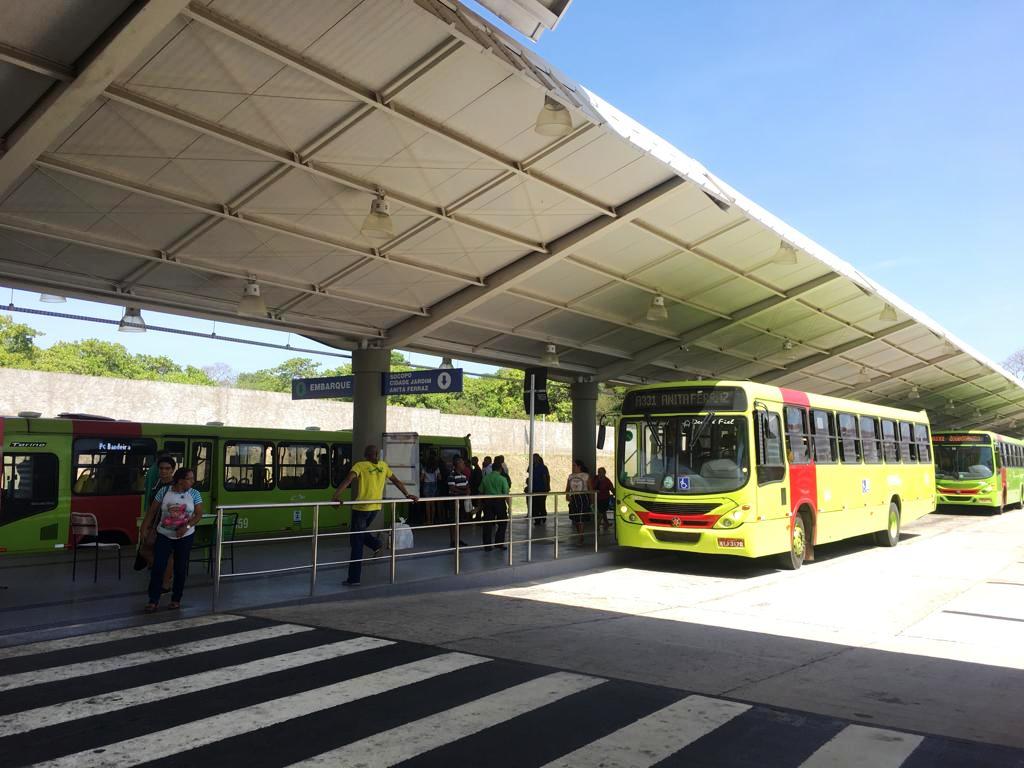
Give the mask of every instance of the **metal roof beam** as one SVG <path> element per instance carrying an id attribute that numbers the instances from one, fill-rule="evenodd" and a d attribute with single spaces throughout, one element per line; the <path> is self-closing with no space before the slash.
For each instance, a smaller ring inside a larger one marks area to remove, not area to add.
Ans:
<path id="1" fill-rule="evenodd" d="M 33 291 L 40 291 L 125 306 L 132 306 L 183 315 L 183 308 L 188 307 L 187 317 L 204 318 L 239 323 L 240 319 L 236 312 L 237 302 L 198 297 L 193 293 L 181 293 L 163 288 L 153 294 L 123 291 L 111 281 L 84 273 L 67 273 L 71 280 L 53 277 L 50 271 L 21 263 L 0 259 L 0 277 L 7 285 Z M 338 334 L 358 337 L 373 336 L 373 328 L 328 320 L 322 318 L 302 315 L 287 319 L 271 314 L 264 318 L 245 318 L 244 324 L 276 330 L 291 331 L 305 335 L 314 334 L 323 335 L 325 330 Z"/>
<path id="2" fill-rule="evenodd" d="M 507 364 L 515 367 L 544 365 L 538 357 L 497 350 L 488 349 L 484 355 L 480 354 L 481 347 L 433 338 L 428 336 L 419 338 L 411 345 L 402 347 L 425 353 L 450 355 L 461 360 L 471 360 L 490 365 Z M 568 362 L 560 365 L 558 369 L 554 371 L 555 375 L 569 373 L 592 376 L 597 370 L 589 366 Z"/>
<path id="3" fill-rule="evenodd" d="M 538 319 L 535 318 L 512 328 L 503 327 L 500 323 L 483 321 L 476 317 L 455 322 L 459 324 L 495 331 L 498 335 L 489 339 L 477 346 L 484 347 L 498 338 L 506 336 L 516 337 L 544 343 L 552 343 L 563 349 L 570 349 L 591 352 L 621 359 L 630 359 L 630 354 L 623 350 L 597 345 L 592 345 L 588 342 L 529 330 L 528 325 Z"/>
<path id="4" fill-rule="evenodd" d="M 508 158 L 413 111 L 396 104 L 393 100 L 385 101 L 380 93 L 339 73 L 331 71 L 296 52 L 264 37 L 233 20 L 197 2 L 192 2 L 185 12 L 190 18 L 318 81 L 359 100 L 375 109 L 453 143 L 468 151 L 501 167 L 507 172 L 538 182 L 607 216 L 615 217 L 615 210 L 538 172 L 525 169 L 516 160 Z"/>
<path id="5" fill-rule="evenodd" d="M 550 243 L 547 254 L 531 253 L 487 276 L 485 287 L 469 286 L 442 300 L 430 308 L 433 318 L 414 318 L 402 322 L 393 327 L 390 332 L 396 346 L 405 346 L 414 338 L 425 335 L 454 318 L 479 306 L 497 294 L 520 283 L 568 256 L 573 250 L 595 239 L 601 238 L 617 227 L 626 225 L 630 219 L 652 205 L 663 202 L 664 197 L 685 183 L 679 176 L 672 177 L 618 207 L 619 216 L 614 219 L 604 216 L 593 219 Z"/>
<path id="6" fill-rule="evenodd" d="M 75 76 L 74 69 L 37 55 L 0 42 L 0 62 L 5 62 L 26 70 L 34 72 L 59 81 L 68 82 L 73 80 Z"/>
<path id="7" fill-rule="evenodd" d="M 6 151 L 0 158 L 0 199 L 4 198 L 40 154 L 44 152 L 104 90 L 186 6 L 186 0 L 150 0 L 133 3 L 83 57 L 76 76 L 70 80 L 61 81 L 48 92 L 6 137 Z"/>
<path id="8" fill-rule="evenodd" d="M 367 299 L 363 296 L 342 291 L 329 291 L 316 284 L 303 283 L 267 273 L 257 273 L 240 268 L 233 270 L 194 256 L 141 247 L 81 231 L 21 218 L 7 214 L 0 214 L 0 229 L 51 239 L 139 259 L 154 267 L 165 266 L 185 268 L 199 272 L 244 280 L 255 278 L 261 284 L 368 306 L 411 314 L 427 314 L 424 309 L 388 302 L 379 302 Z M 119 283 L 119 289 L 126 290 L 132 286 L 126 283 Z M 374 331 L 375 336 L 383 335 L 380 330 L 365 326 Z"/>
<path id="9" fill-rule="evenodd" d="M 546 252 L 544 245 L 475 220 L 450 213 L 447 209 L 379 185 L 373 182 L 333 169 L 318 165 L 308 157 L 226 127 L 195 114 L 142 95 L 120 86 L 110 86 L 104 93 L 110 99 L 182 126 L 201 134 L 208 135 L 242 148 L 255 154 L 345 187 L 374 196 L 382 194 L 403 206 L 429 217 L 476 231 L 533 251 Z"/>
<path id="10" fill-rule="evenodd" d="M 802 284 L 778 296 L 768 298 L 736 312 L 731 316 L 721 317 L 673 337 L 671 341 L 661 342 L 634 353 L 631 365 L 634 369 L 638 366 L 652 363 L 667 354 L 683 346 L 696 343 L 714 334 L 739 324 L 743 324 L 750 317 L 786 302 L 794 300 L 806 292 L 813 290 L 839 277 L 833 272 Z M 614 378 L 629 371 L 625 364 L 614 364 L 601 371 L 601 378 Z M 774 367 L 780 367 L 764 359 L 751 358 L 749 362 L 758 362 Z M 756 329 L 762 333 L 770 335 L 762 329 Z"/>
<path id="11" fill-rule="evenodd" d="M 294 224 L 275 221 L 270 218 L 243 212 L 226 204 L 191 198 L 174 191 L 139 182 L 107 172 L 74 163 L 52 155 L 43 155 L 35 162 L 39 167 L 73 176 L 136 194 L 220 219 L 296 238 L 365 258 L 405 267 L 435 276 L 439 275 L 466 284 L 480 284 L 480 280 L 435 267 L 418 264 L 373 250 L 367 250 L 358 246 Z"/>

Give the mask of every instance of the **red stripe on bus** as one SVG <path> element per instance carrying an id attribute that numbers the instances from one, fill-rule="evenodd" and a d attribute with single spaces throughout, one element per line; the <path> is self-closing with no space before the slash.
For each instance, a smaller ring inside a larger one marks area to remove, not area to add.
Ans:
<path id="1" fill-rule="evenodd" d="M 137 519 L 142 513 L 142 496 L 134 494 L 95 496 L 78 496 L 71 492 L 70 512 L 90 513 L 96 516 L 100 532 L 121 532 L 134 544 L 138 539 Z M 142 436 L 142 424 L 135 422 L 111 421 L 100 421 L 72 419 L 72 461 L 74 454 L 74 438 L 99 437 L 129 438 Z M 71 546 L 70 525 L 67 544 Z"/>
<path id="2" fill-rule="evenodd" d="M 812 446 L 808 444 L 809 464 L 789 464 L 789 492 L 791 511 L 791 528 L 795 518 L 797 510 L 805 504 L 811 508 L 812 520 L 816 523 L 818 493 L 816 471 L 816 466 L 813 462 Z M 810 409 L 809 397 L 806 392 L 784 388 L 780 388 L 784 404 Z M 812 543 L 817 539 L 817 527 L 815 523 L 812 538 Z M 785 417 L 783 421 L 785 426 Z"/>

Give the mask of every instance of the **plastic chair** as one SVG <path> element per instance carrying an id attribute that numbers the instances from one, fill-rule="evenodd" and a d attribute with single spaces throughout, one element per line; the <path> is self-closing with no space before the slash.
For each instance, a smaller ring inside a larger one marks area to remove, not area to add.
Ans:
<path id="1" fill-rule="evenodd" d="M 99 533 L 97 517 L 90 513 L 73 513 L 71 515 L 71 530 L 74 554 L 72 580 L 76 581 L 77 559 L 77 553 L 80 548 L 91 548 L 95 550 L 94 569 L 94 584 L 98 579 L 98 563 L 100 551 L 113 549 L 117 551 L 118 579 L 121 580 L 121 545 L 114 542 L 102 542 L 98 540 Z M 92 541 L 83 543 L 82 539 L 87 536 L 92 537 Z"/>
<path id="2" fill-rule="evenodd" d="M 202 535 L 202 539 L 197 538 L 193 547 L 193 553 L 204 551 L 199 558 L 193 558 L 191 562 L 205 562 L 207 573 L 212 573 L 212 562 L 215 549 L 215 540 L 214 536 L 216 525 L 215 516 L 204 515 L 204 519 L 214 518 L 212 524 L 207 526 L 201 525 L 197 527 L 196 536 Z M 238 512 L 229 512 L 224 515 L 223 525 L 221 533 L 222 539 L 225 543 L 225 548 L 222 552 L 222 560 L 231 562 L 231 572 L 234 573 L 234 553 L 233 544 L 227 543 L 234 540 L 238 516 Z"/>

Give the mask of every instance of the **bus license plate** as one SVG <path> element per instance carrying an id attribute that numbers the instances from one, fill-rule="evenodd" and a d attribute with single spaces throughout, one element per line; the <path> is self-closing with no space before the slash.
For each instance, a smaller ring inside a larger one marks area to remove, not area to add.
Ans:
<path id="1" fill-rule="evenodd" d="M 718 546 L 725 548 L 742 548 L 746 545 L 744 539 L 740 538 L 724 538 L 718 537 Z"/>

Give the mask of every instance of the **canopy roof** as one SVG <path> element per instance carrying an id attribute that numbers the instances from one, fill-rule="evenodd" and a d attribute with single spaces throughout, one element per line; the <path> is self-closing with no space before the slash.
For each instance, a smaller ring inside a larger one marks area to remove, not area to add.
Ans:
<path id="1" fill-rule="evenodd" d="M 7 150 L 0 160 L 0 281 L 18 287 L 234 322 L 246 280 L 258 280 L 270 312 L 255 325 L 296 332 L 344 349 L 373 343 L 510 366 L 536 365 L 550 342 L 557 346 L 560 376 L 631 382 L 691 377 L 745 379 L 929 410 L 942 427 L 988 425 L 1013 432 L 1024 415 L 1022 382 L 831 253 L 741 195 L 702 166 L 452 0 L 149 0 L 36 0 L 29 15 L 16 4 L 0 5 L 0 130 Z M 568 108 L 574 128 L 564 137 L 542 137 L 533 128 L 546 94 Z M 375 195 L 387 199 L 396 236 L 385 242 L 367 240 L 360 230 Z M 653 323 L 645 318 L 652 298 L 664 296 L 669 319 Z"/>

